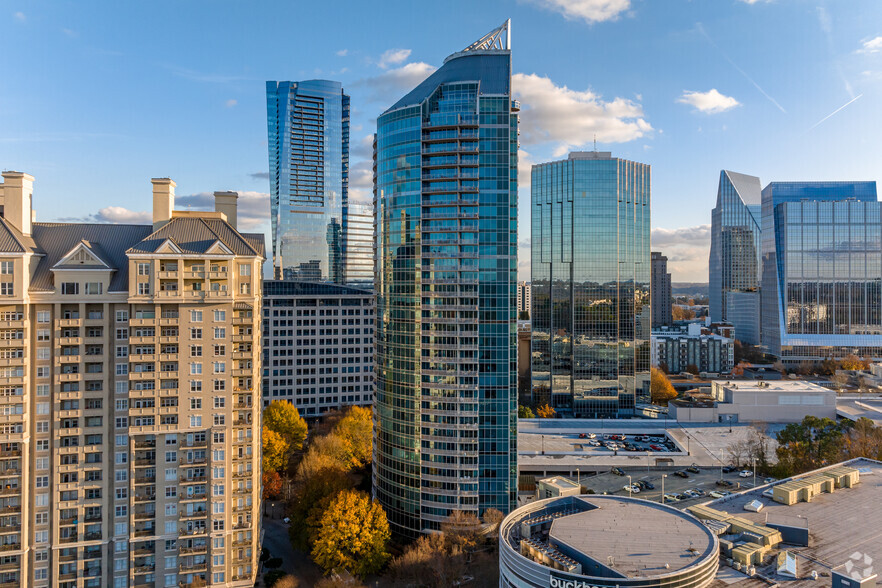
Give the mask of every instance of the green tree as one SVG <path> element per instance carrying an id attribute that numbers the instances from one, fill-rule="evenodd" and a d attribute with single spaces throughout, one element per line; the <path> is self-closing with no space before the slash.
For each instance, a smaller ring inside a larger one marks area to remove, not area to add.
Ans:
<path id="1" fill-rule="evenodd" d="M 286 401 L 274 401 L 263 410 L 263 427 L 279 434 L 286 440 L 293 451 L 300 451 L 306 438 L 307 432 L 307 425 L 298 412 L 294 405 Z"/>
<path id="2" fill-rule="evenodd" d="M 321 519 L 321 527 L 312 550 L 313 560 L 325 570 L 329 572 L 346 570 L 360 578 L 379 571 L 389 559 L 388 544 L 390 537 L 390 531 L 385 513 L 378 503 L 372 502 L 367 494 L 352 490 L 346 490 L 338 494 L 330 503 Z"/>
<path id="3" fill-rule="evenodd" d="M 652 403 L 662 406 L 667 406 L 668 402 L 676 398 L 677 393 L 667 376 L 660 370 L 656 368 L 651 368 L 651 377 L 650 390 Z"/>
<path id="4" fill-rule="evenodd" d="M 372 459 L 373 428 L 372 413 L 370 409 L 357 406 L 352 406 L 333 429 L 333 435 L 339 438 L 343 449 L 343 458 L 348 469 L 362 469 L 371 463 Z"/>
<path id="5" fill-rule="evenodd" d="M 535 418 L 534 414 L 530 407 L 526 406 L 518 405 L 518 418 L 529 419 Z"/>
<path id="6" fill-rule="evenodd" d="M 262 466 L 264 472 L 276 472 L 285 469 L 288 464 L 288 459 L 290 447 L 289 443 L 278 433 L 268 428 L 264 427 L 262 431 Z"/>
<path id="7" fill-rule="evenodd" d="M 776 451 L 778 459 L 778 474 L 784 476 L 790 476 L 818 468 L 840 460 L 844 445 L 844 432 L 842 427 L 832 419 L 807 416 L 802 422 L 789 424 L 777 434 L 778 447 Z"/>

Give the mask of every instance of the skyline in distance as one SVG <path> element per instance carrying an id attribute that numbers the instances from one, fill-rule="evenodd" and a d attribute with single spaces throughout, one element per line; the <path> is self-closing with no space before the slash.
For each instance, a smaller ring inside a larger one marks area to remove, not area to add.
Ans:
<path id="1" fill-rule="evenodd" d="M 234 4 L 124 6 L 6 5 L 0 51 L 7 56 L 6 79 L 27 82 L 7 85 L 0 102 L 5 127 L 0 135 L 1 166 L 37 176 L 37 220 L 91 220 L 99 222 L 143 222 L 148 215 L 141 205 L 150 188 L 142 178 L 175 176 L 182 207 L 211 208 L 213 190 L 239 190 L 240 226 L 270 234 L 265 104 L 265 80 L 329 79 L 341 82 L 352 97 L 351 191 L 354 202 L 370 200 L 370 139 L 377 116 L 405 91 L 430 74 L 452 47 L 464 44 L 512 17 L 513 92 L 521 102 L 519 279 L 529 279 L 529 165 L 558 158 L 569 150 L 592 150 L 595 134 L 600 150 L 653 165 L 652 248 L 668 256 L 674 281 L 706 282 L 711 217 L 720 169 L 758 176 L 763 183 L 788 180 L 877 180 L 882 150 L 872 129 L 882 126 L 878 97 L 882 86 L 882 6 L 869 0 L 835 5 L 733 0 L 705 5 L 683 2 L 667 6 L 628 0 L 535 1 L 415 7 L 401 2 L 350 6 L 344 14 L 324 6 L 295 7 L 278 4 L 257 12 Z M 312 23 L 294 36 L 285 33 L 294 21 Z M 468 28 L 459 24 L 463 9 L 470 15 Z M 389 34 L 366 34 L 382 25 Z"/>

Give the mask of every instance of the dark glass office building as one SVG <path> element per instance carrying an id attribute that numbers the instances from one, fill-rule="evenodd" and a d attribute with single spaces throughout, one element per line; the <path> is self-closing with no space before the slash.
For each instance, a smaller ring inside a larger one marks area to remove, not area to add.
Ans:
<path id="1" fill-rule="evenodd" d="M 877 201 L 876 182 L 772 182 L 762 192 L 762 261 L 763 265 L 762 304 L 763 343 L 768 351 L 790 364 L 842 357 L 851 354 L 877 360 L 882 359 L 882 205 Z"/>
<path id="2" fill-rule="evenodd" d="M 722 170 L 720 176 L 716 205 L 712 212 L 711 245 L 709 260 L 709 309 L 711 320 L 715 322 L 729 321 L 734 325 L 736 339 L 755 345 L 760 344 L 760 296 L 759 292 L 761 277 L 761 226 L 760 213 L 761 185 L 758 177 Z"/>
<path id="3" fill-rule="evenodd" d="M 482 515 L 490 507 L 506 512 L 515 506 L 517 490 L 516 435 L 517 354 L 516 349 L 517 190 L 518 105 L 511 98 L 511 60 L 508 22 L 468 47 L 448 57 L 442 66 L 378 118 L 375 154 L 378 243 L 374 493 L 387 512 L 394 533 L 410 536 L 437 529 L 454 509 Z"/>
<path id="4" fill-rule="evenodd" d="M 562 415 L 595 418 L 631 417 L 635 414 L 636 402 L 649 399 L 650 341 L 650 169 L 648 165 L 611 157 L 609 152 L 571 153 L 568 159 L 533 166 L 531 189 L 532 213 L 532 398 L 542 404 L 548 402 Z"/>
<path id="5" fill-rule="evenodd" d="M 343 232 L 344 210 L 348 204 L 349 132 L 350 101 L 339 82 L 323 80 L 310 80 L 295 82 L 267 81 L 267 112 L 272 234 L 274 271 L 276 279 L 343 282 L 344 278 L 344 256 L 345 236 Z"/>

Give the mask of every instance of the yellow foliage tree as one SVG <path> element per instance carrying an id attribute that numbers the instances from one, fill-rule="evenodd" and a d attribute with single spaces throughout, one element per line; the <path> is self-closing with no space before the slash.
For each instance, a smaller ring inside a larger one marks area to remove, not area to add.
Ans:
<path id="1" fill-rule="evenodd" d="M 288 464 L 288 456 L 290 448 L 289 444 L 286 439 L 276 432 L 265 427 L 262 429 L 262 463 L 264 472 L 274 472 L 285 469 Z"/>
<path id="2" fill-rule="evenodd" d="M 841 369 L 846 370 L 865 370 L 869 369 L 869 362 L 855 355 L 850 355 L 842 360 L 841 365 Z"/>
<path id="3" fill-rule="evenodd" d="M 677 398 L 677 393 L 670 381 L 665 374 L 656 368 L 651 368 L 651 401 L 655 404 L 666 406 L 669 401 Z"/>
<path id="4" fill-rule="evenodd" d="M 536 411 L 536 415 L 540 418 L 553 418 L 556 413 L 553 407 L 547 404 L 537 407 Z"/>
<path id="5" fill-rule="evenodd" d="M 283 437 L 288 443 L 291 449 L 295 451 L 301 450 L 307 434 L 307 425 L 305 421 L 299 414 L 294 405 L 286 401 L 273 401 L 263 412 L 263 424 L 264 428 L 274 431 Z"/>
<path id="6" fill-rule="evenodd" d="M 372 451 L 373 431 L 372 414 L 370 409 L 357 406 L 352 406 L 335 426 L 333 434 L 340 439 L 347 468 L 354 469 L 362 468 L 370 464 L 372 459 Z"/>
<path id="7" fill-rule="evenodd" d="M 366 576 L 380 570 L 391 557 L 387 549 L 390 536 L 390 532 L 386 514 L 378 503 L 372 502 L 367 494 L 353 490 L 345 490 L 336 495 L 331 501 L 321 518 L 320 530 L 314 544 L 312 551 L 313 560 L 327 572 L 345 570 L 362 579 Z"/>

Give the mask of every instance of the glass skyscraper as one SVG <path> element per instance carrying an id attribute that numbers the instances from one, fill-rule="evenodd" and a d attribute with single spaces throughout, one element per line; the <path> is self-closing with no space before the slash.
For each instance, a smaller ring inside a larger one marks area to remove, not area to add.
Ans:
<path id="1" fill-rule="evenodd" d="M 349 203 L 344 210 L 343 222 L 344 248 L 344 279 L 347 284 L 362 287 L 373 287 L 374 275 L 374 205 L 369 203 Z"/>
<path id="2" fill-rule="evenodd" d="M 267 112 L 273 254 L 274 272 L 277 279 L 342 282 L 344 277 L 343 249 L 345 241 L 343 230 L 344 210 L 348 203 L 350 101 L 339 82 L 323 80 L 294 82 L 267 81 Z"/>
<path id="3" fill-rule="evenodd" d="M 729 321 L 735 326 L 735 337 L 740 341 L 756 345 L 760 343 L 759 318 L 760 314 L 761 248 L 761 224 L 760 219 L 761 187 L 759 178 L 725 170 L 721 171 L 716 205 L 712 212 L 711 246 L 709 258 L 709 311 L 713 322 Z"/>
<path id="4" fill-rule="evenodd" d="M 508 22 L 470 46 L 448 57 L 442 66 L 378 118 L 375 150 L 378 253 L 377 298 L 374 493 L 387 512 L 393 531 L 407 537 L 434 530 L 456 509 L 480 515 L 490 507 L 506 512 L 515 506 L 517 493 L 516 410 L 517 374 L 516 325 L 518 104 L 511 99 L 511 60 Z"/>
<path id="5" fill-rule="evenodd" d="M 843 357 L 851 353 L 878 360 L 882 357 L 882 205 L 877 201 L 876 182 L 772 182 L 762 192 L 762 246 L 763 264 L 762 305 L 763 343 L 767 350 L 787 363 Z"/>
<path id="6" fill-rule="evenodd" d="M 568 159 L 533 166 L 531 187 L 532 217 L 532 397 L 538 404 L 550 403 L 556 411 L 568 416 L 597 418 L 634 417 L 637 401 L 649 401 L 651 307 L 650 295 L 650 166 L 613 157 L 607 152 L 571 152 Z"/>

